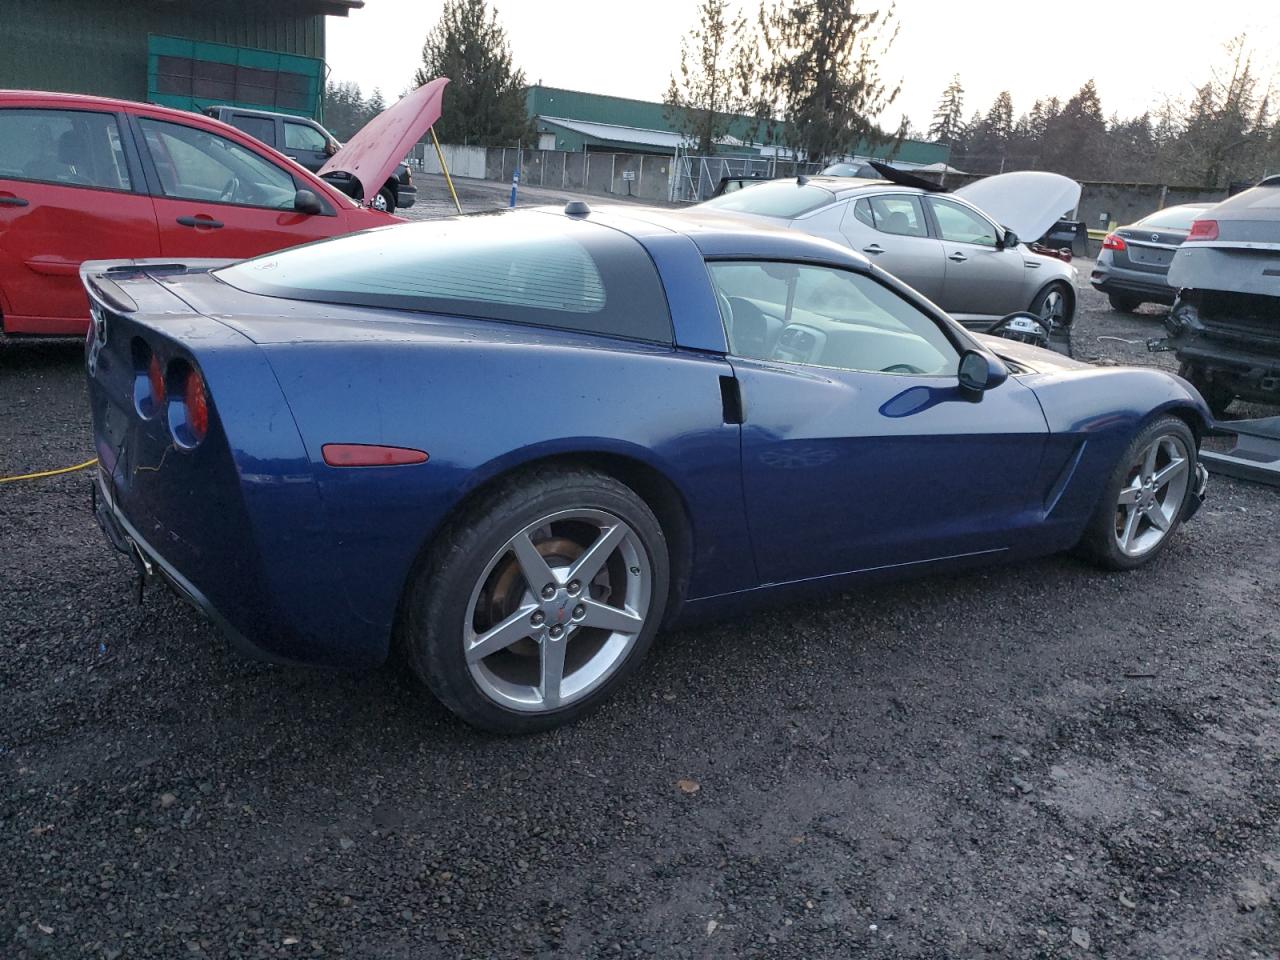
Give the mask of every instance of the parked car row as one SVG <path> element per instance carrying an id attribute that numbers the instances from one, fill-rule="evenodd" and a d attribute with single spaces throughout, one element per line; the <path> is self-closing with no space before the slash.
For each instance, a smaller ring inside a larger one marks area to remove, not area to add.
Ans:
<path id="1" fill-rule="evenodd" d="M 325 171 L 325 167 L 342 146 L 322 125 L 309 118 L 269 111 L 222 105 L 206 107 L 204 114 L 236 127 L 265 144 L 274 148 L 334 185 L 357 201 L 365 200 L 362 184 L 348 172 L 340 169 Z M 413 206 L 417 197 L 410 167 L 402 161 L 371 198 L 368 205 L 374 209 L 388 213 Z"/>
<path id="2" fill-rule="evenodd" d="M 907 283 L 966 325 L 981 329 L 1016 311 L 1030 311 L 1053 325 L 1069 325 L 1075 315 L 1077 270 L 1059 259 L 1029 250 L 1020 237 L 1040 237 L 1078 202 L 1079 184 L 1049 173 L 1016 173 L 994 177 L 948 193 L 876 179 L 839 176 L 818 176 L 760 182 L 706 201 L 701 208 L 747 223 L 777 225 L 832 241 L 862 254 Z M 981 204 L 970 198 L 979 193 Z"/>
<path id="3" fill-rule="evenodd" d="M 319 176 L 254 136 L 209 116 L 145 104 L 71 94 L 0 91 L 0 330 L 7 334 L 83 335 L 88 327 L 88 304 L 77 275 L 82 261 L 97 258 L 244 258 L 298 244 L 397 222 L 397 217 L 354 201 L 348 193 L 377 197 L 413 143 L 438 119 L 445 78 L 419 88 L 375 119 L 321 165 Z"/>
<path id="4" fill-rule="evenodd" d="M 1114 309 L 1131 313 L 1145 303 L 1172 305 L 1164 320 L 1169 338 L 1156 345 L 1176 350 L 1182 375 L 1196 386 L 1217 416 L 1222 416 L 1236 397 L 1255 402 L 1280 403 L 1280 177 L 1273 177 L 1220 203 L 1194 203 L 1167 208 L 1107 234 L 1090 280 L 1095 288 L 1107 294 Z"/>

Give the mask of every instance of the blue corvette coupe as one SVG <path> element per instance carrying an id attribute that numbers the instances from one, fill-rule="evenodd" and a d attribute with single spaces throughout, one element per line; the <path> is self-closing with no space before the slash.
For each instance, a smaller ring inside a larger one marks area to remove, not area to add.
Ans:
<path id="1" fill-rule="evenodd" d="M 357 668 L 381 663 L 394 646 L 446 706 L 477 727 L 518 733 L 571 721 L 607 698 L 639 663 L 661 626 L 770 599 L 1077 548 L 1110 569 L 1136 568 L 1155 557 L 1200 503 L 1206 481 L 1197 446 L 1212 417 L 1198 393 L 1184 381 L 1153 369 L 1097 368 L 1019 343 L 969 333 L 924 298 L 856 254 L 816 238 L 687 214 L 573 205 L 391 226 L 234 263 L 91 262 L 83 269 L 94 316 L 85 351 L 96 448 L 95 513 L 112 542 L 203 610 L 244 650 L 276 661 Z"/>

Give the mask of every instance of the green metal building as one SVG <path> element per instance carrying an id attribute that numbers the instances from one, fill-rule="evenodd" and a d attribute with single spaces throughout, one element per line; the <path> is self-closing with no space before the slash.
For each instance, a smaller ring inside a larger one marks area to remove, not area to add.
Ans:
<path id="1" fill-rule="evenodd" d="M 326 16 L 343 16 L 363 6 L 364 0 L 0 0 L 0 16 L 4 38 L 0 61 L 0 88 L 49 90 L 91 94 L 193 107 L 211 101 L 315 114 L 322 89 Z M 216 96 L 202 96 L 202 89 Z"/>
<path id="2" fill-rule="evenodd" d="M 685 138 L 667 116 L 667 108 L 661 103 L 534 85 L 526 90 L 526 106 L 539 134 L 539 149 L 574 151 L 629 152 L 672 155 L 685 145 Z M 774 146 L 762 124 L 753 117 L 735 116 L 729 123 L 727 140 L 718 146 L 717 153 L 724 156 L 757 157 Z M 856 156 L 893 160 L 916 166 L 947 162 L 950 148 L 941 144 L 906 140 L 894 150 L 889 146 L 872 147 L 861 143 L 855 152 Z"/>

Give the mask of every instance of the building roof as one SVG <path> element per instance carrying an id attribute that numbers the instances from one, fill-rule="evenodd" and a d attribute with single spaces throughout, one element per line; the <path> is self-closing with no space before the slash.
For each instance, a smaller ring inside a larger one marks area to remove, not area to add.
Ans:
<path id="1" fill-rule="evenodd" d="M 526 104 L 528 115 L 572 134 L 574 139 L 585 138 L 602 146 L 615 146 L 632 150 L 648 148 L 668 153 L 687 143 L 687 138 L 675 128 L 670 109 L 663 103 L 551 87 L 535 84 L 526 88 Z M 728 135 L 718 142 L 731 153 L 770 154 L 780 145 L 781 124 L 771 124 L 746 115 L 735 115 L 728 118 Z M 888 159 L 918 165 L 948 161 L 950 151 L 946 145 L 910 140 L 877 145 L 860 142 L 854 152 L 855 156 Z"/>

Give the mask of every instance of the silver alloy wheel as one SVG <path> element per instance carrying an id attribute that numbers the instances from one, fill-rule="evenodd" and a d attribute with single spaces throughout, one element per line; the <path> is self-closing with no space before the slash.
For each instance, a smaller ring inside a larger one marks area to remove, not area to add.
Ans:
<path id="1" fill-rule="evenodd" d="M 380 192 L 372 199 L 371 204 L 372 208 L 381 212 L 388 212 L 388 203 L 386 197 Z"/>
<path id="2" fill-rule="evenodd" d="M 1140 557 L 1155 549 L 1166 537 L 1182 508 L 1191 475 L 1190 453 L 1181 437 L 1175 434 L 1165 434 L 1156 438 L 1142 450 L 1130 467 L 1126 481 L 1120 491 L 1116 507 L 1115 528 L 1116 541 L 1122 553 L 1130 557 Z"/>
<path id="3" fill-rule="evenodd" d="M 1059 289 L 1051 289 L 1046 295 L 1040 313 L 1041 319 L 1053 321 L 1055 325 L 1061 324 L 1065 317 L 1066 309 L 1066 299 Z"/>
<path id="4" fill-rule="evenodd" d="M 611 513 L 590 509 L 560 511 L 531 523 L 511 538 L 488 562 L 469 598 L 463 634 L 464 650 L 471 676 L 483 694 L 504 707 L 525 712 L 546 712 L 571 704 L 600 686 L 625 662 L 642 631 L 652 595 L 652 573 L 647 553 L 632 527 Z"/>

